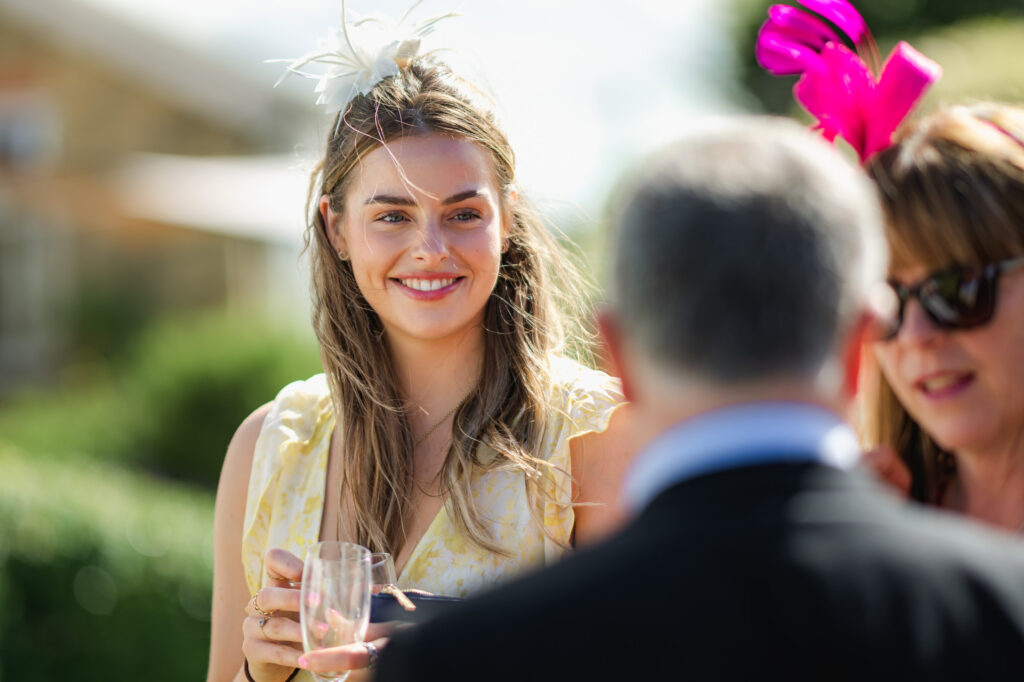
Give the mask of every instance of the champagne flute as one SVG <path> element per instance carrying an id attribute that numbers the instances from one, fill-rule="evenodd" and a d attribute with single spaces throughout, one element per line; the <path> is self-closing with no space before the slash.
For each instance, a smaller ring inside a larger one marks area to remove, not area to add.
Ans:
<path id="1" fill-rule="evenodd" d="M 392 555 L 387 552 L 370 553 L 372 589 L 373 593 L 379 593 L 384 586 L 397 584 L 397 576 Z"/>
<path id="2" fill-rule="evenodd" d="M 397 574 L 392 555 L 386 552 L 370 553 L 372 584 L 372 594 L 378 594 L 382 593 L 390 595 L 396 599 L 401 607 L 408 611 L 415 611 L 417 607 L 414 603 L 397 585 Z"/>
<path id="3" fill-rule="evenodd" d="M 345 542 L 327 541 L 312 545 L 306 554 L 300 597 L 300 620 L 304 650 L 308 652 L 363 641 L 368 624 L 370 611 L 371 575 L 369 550 L 359 545 Z M 347 678 L 350 670 L 315 674 L 317 680 L 341 682 Z"/>

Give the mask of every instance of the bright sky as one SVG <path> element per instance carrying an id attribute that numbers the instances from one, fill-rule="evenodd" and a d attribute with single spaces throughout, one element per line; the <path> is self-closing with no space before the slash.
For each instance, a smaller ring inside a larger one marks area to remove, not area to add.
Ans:
<path id="1" fill-rule="evenodd" d="M 726 0 L 424 0 L 412 17 L 423 18 L 454 10 L 463 15 L 440 25 L 425 47 L 451 47 L 477 64 L 500 101 L 519 164 L 520 182 L 534 199 L 554 210 L 581 208 L 586 216 L 600 213 L 605 195 L 624 165 L 633 162 L 640 153 L 677 136 L 695 115 L 728 109 L 717 85 L 730 77 L 729 46 L 723 30 Z M 317 38 L 339 22 L 341 0 L 78 0 L 104 8 L 205 51 L 212 52 L 254 72 L 272 86 L 282 66 L 262 64 L 265 58 L 295 58 L 316 47 Z M 348 0 L 348 10 L 363 13 L 381 12 L 398 17 L 409 7 L 409 0 Z M 310 107 L 314 107 L 313 81 L 309 81 Z"/>

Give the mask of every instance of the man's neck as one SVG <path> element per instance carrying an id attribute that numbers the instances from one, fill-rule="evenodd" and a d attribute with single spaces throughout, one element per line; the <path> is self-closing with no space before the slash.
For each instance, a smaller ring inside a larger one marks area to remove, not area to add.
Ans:
<path id="1" fill-rule="evenodd" d="M 682 381 L 672 390 L 662 386 L 655 390 L 637 390 L 634 399 L 637 435 L 640 443 L 645 443 L 677 424 L 715 410 L 727 407 L 754 403 L 783 402 L 812 405 L 834 412 L 841 417 L 845 417 L 847 406 L 838 398 L 831 398 L 812 385 L 796 382 L 774 381 L 738 386 L 721 387 L 695 381 L 684 387 Z"/>

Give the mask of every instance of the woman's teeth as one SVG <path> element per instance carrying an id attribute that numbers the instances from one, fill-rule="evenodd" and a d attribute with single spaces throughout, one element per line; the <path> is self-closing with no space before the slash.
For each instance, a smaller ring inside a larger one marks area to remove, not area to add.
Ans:
<path id="1" fill-rule="evenodd" d="M 399 280 L 403 285 L 409 288 L 421 291 L 431 291 L 447 287 L 455 282 L 455 278 L 447 278 L 443 279 L 407 279 Z"/>
<path id="2" fill-rule="evenodd" d="M 961 374 L 945 374 L 937 376 L 921 381 L 920 385 L 926 393 L 935 393 L 952 387 L 960 384 L 966 381 L 969 376 Z"/>

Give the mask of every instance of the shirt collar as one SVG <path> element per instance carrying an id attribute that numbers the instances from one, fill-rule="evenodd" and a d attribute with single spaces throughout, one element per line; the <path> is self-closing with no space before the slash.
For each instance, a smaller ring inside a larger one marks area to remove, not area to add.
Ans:
<path id="1" fill-rule="evenodd" d="M 661 434 L 639 454 L 626 476 L 622 497 L 625 507 L 637 513 L 663 491 L 685 480 L 721 470 L 777 462 L 814 462 L 843 469 L 850 469 L 858 462 L 861 451 L 856 435 L 837 415 L 820 406 L 786 402 L 758 402 L 720 408 L 683 421 Z"/>

